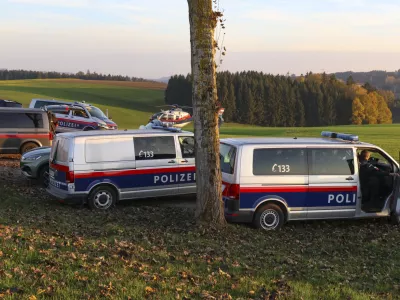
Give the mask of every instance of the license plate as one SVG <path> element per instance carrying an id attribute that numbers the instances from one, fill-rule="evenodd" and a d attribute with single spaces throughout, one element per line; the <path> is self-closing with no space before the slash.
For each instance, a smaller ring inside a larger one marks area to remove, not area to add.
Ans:
<path id="1" fill-rule="evenodd" d="M 50 179 L 50 185 L 51 185 L 57 188 L 60 188 L 60 182 L 56 181 L 52 179 Z"/>

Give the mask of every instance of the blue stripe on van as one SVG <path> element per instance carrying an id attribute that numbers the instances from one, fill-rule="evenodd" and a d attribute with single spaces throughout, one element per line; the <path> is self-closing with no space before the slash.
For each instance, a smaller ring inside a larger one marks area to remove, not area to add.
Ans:
<path id="1" fill-rule="evenodd" d="M 302 187 L 280 187 L 275 190 L 272 188 L 264 188 L 265 192 L 262 188 L 241 188 L 240 197 L 240 208 L 244 209 L 247 208 L 255 208 L 261 201 L 268 199 L 278 199 L 286 202 L 287 206 L 291 208 L 298 207 L 316 207 L 355 206 L 357 197 L 357 186 L 349 187 L 351 186 L 336 187 L 332 186 L 322 187 L 309 187 L 304 186 Z"/>
<path id="2" fill-rule="evenodd" d="M 195 167 L 178 167 L 174 168 L 162 168 L 154 169 L 132 170 L 84 173 L 79 173 L 75 174 L 75 192 L 83 192 L 88 191 L 95 185 L 101 183 L 110 183 L 121 189 L 148 188 L 168 185 L 192 183 L 195 184 Z"/>

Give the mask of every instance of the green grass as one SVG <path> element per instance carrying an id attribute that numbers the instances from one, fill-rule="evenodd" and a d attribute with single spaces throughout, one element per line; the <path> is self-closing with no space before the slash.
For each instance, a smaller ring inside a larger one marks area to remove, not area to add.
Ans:
<path id="1" fill-rule="evenodd" d="M 0 298 L 25 299 L 33 295 L 39 299 L 51 298 L 58 299 L 106 298 L 115 299 L 142 299 L 146 297 L 154 299 L 215 299 L 271 299 L 274 295 L 281 299 L 366 299 L 399 298 L 400 262 L 400 232 L 398 227 L 389 225 L 383 220 L 297 222 L 288 224 L 280 232 L 265 232 L 253 229 L 245 225 L 230 225 L 224 230 L 206 230 L 195 225 L 193 221 L 193 211 L 187 209 L 150 206 L 121 205 L 109 212 L 101 213 L 59 204 L 50 199 L 39 189 L 19 184 L 11 184 L 3 180 L 0 185 Z"/>
<path id="2" fill-rule="evenodd" d="M 400 298 L 400 228 L 390 225 L 384 220 L 293 222 L 278 232 L 262 232 L 243 225 L 230 225 L 224 230 L 206 230 L 195 225 L 193 210 L 129 204 L 119 206 L 111 212 L 102 213 L 61 205 L 48 198 L 43 190 L 30 186 L 27 182 L 11 183 L 4 174 L 0 174 L 0 261 L 0 298 L 13 299 L 43 298 L 65 299 L 100 298 L 123 299 L 266 299 L 385 299 Z M 35 80 L 26 81 L 0 82 L 0 96 L 28 104 L 32 98 L 55 98 L 87 101 L 108 108 L 115 121 L 123 128 L 136 128 L 147 121 L 148 116 L 162 103 L 163 91 L 120 86 Z M 226 123 L 221 129 L 221 137 L 242 136 L 319 136 L 323 129 L 360 135 L 361 140 L 379 145 L 397 159 L 400 125 L 352 126 L 341 126 L 326 128 L 266 128 Z"/>
<path id="3" fill-rule="evenodd" d="M 147 124 L 150 115 L 160 110 L 157 106 L 163 105 L 164 91 L 159 89 L 150 89 L 118 85 L 118 83 L 102 82 L 95 83 L 83 81 L 57 80 L 19 80 L 15 81 L 0 81 L 0 99 L 2 98 L 19 101 L 27 106 L 32 98 L 49 98 L 84 101 L 98 105 L 102 110 L 109 109 L 109 114 L 121 129 L 135 129 L 142 125 Z M 269 128 L 236 124 L 224 124 L 221 130 L 221 137 L 244 136 L 298 136 L 319 137 L 322 130 L 330 130 L 355 134 L 363 141 L 378 145 L 391 154 L 395 159 L 399 159 L 399 147 L 398 140 L 400 129 L 400 124 L 386 125 L 352 126 L 342 126 L 318 128 Z M 193 130 L 193 126 L 189 125 L 184 129 Z"/>
<path id="4" fill-rule="evenodd" d="M 54 99 L 61 99 L 73 101 L 85 101 L 89 103 L 94 104 L 104 111 L 109 110 L 109 114 L 117 123 L 122 129 L 127 128 L 129 129 L 136 128 L 143 124 L 147 124 L 149 118 L 152 113 L 160 110 L 157 106 L 165 104 L 163 103 L 164 91 L 157 89 L 148 89 L 99 83 L 74 82 L 59 80 L 19 80 L 15 81 L 0 81 L 0 99 L 7 99 L 21 102 L 26 108 L 33 98 Z"/>

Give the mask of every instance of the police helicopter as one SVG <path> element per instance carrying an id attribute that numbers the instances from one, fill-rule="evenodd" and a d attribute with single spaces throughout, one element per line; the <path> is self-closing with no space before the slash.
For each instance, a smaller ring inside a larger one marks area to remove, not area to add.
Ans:
<path id="1" fill-rule="evenodd" d="M 161 110 L 161 112 L 156 113 L 151 116 L 149 120 L 149 125 L 153 120 L 157 120 L 161 122 L 163 126 L 168 127 L 181 128 L 187 125 L 194 120 L 189 112 L 183 110 L 182 108 L 188 108 L 192 109 L 192 107 L 186 106 L 179 106 L 177 103 L 172 105 L 168 105 L 158 106 L 159 107 L 170 107 L 170 110 Z M 218 123 L 218 127 L 222 126 L 223 120 L 222 115 L 224 112 L 224 108 L 220 108 L 218 112 L 218 116 L 219 118 Z"/>

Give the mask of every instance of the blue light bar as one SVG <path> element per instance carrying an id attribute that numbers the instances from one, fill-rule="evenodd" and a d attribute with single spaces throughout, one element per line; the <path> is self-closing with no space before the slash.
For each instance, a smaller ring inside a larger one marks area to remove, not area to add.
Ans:
<path id="1" fill-rule="evenodd" d="M 321 136 L 331 138 L 335 138 L 344 140 L 349 141 L 354 141 L 352 142 L 359 141 L 359 137 L 355 135 L 340 133 L 331 132 L 327 131 L 322 131 L 321 134 Z"/>
<path id="2" fill-rule="evenodd" d="M 155 129 L 160 129 L 173 132 L 181 132 L 181 129 L 179 128 L 172 127 L 168 127 L 153 125 L 152 128 Z"/>

